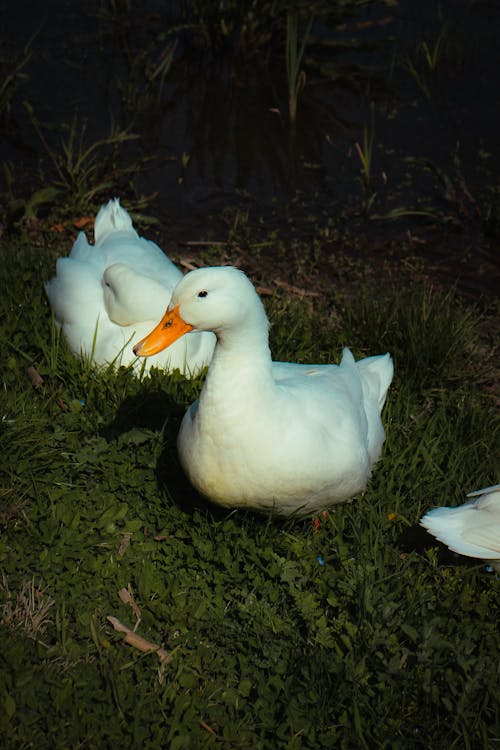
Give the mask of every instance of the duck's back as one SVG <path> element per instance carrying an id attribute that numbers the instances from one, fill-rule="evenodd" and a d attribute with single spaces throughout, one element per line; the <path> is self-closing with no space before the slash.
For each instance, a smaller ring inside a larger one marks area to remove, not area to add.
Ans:
<path id="1" fill-rule="evenodd" d="M 136 272 L 156 280 L 164 285 L 171 292 L 182 276 L 181 272 L 155 243 L 139 236 L 132 226 L 128 229 L 121 221 L 113 230 L 106 225 L 106 232 L 99 220 L 99 216 L 103 210 L 102 208 L 96 219 L 95 238 L 95 245 L 89 244 L 84 233 L 80 233 L 68 257 L 59 260 L 64 261 L 70 261 L 85 264 L 89 270 L 100 284 L 104 270 L 116 263 L 121 263 L 127 265 Z"/>

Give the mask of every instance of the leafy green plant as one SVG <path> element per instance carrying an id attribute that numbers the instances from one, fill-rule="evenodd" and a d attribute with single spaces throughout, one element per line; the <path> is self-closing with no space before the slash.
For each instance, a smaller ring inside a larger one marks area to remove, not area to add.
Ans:
<path id="1" fill-rule="evenodd" d="M 403 66 L 411 75 L 424 95 L 427 99 L 431 98 L 434 83 L 443 64 L 443 58 L 445 57 L 449 34 L 447 26 L 443 24 L 433 43 L 422 39 L 417 45 L 414 59 L 407 54 L 403 61 Z"/>
<path id="2" fill-rule="evenodd" d="M 25 101 L 25 107 L 53 171 L 53 178 L 50 185 L 42 190 L 50 191 L 49 195 L 43 194 L 44 202 L 57 198 L 75 212 L 92 209 L 98 205 L 100 195 L 116 188 L 116 184 L 128 177 L 136 175 L 143 167 L 142 161 L 128 161 L 125 155 L 125 145 L 139 137 L 135 134 L 112 127 L 109 135 L 88 143 L 86 122 L 78 123 L 78 113 L 75 113 L 70 123 L 65 126 L 66 135 L 62 137 L 57 148 L 51 145 L 30 104 Z"/>
<path id="3" fill-rule="evenodd" d="M 370 125 L 363 128 L 363 144 L 361 147 L 358 141 L 354 144 L 361 163 L 361 179 L 363 190 L 363 214 L 369 215 L 374 202 L 376 198 L 376 193 L 372 188 L 372 171 L 373 157 L 374 135 L 374 104 L 372 101 L 370 111 Z"/>
<path id="4" fill-rule="evenodd" d="M 0 58 L 0 122 L 4 128 L 11 114 L 13 101 L 21 86 L 28 78 L 27 68 L 32 58 L 33 52 L 32 46 L 34 38 L 33 36 L 25 45 L 21 54 L 13 58 Z"/>
<path id="5" fill-rule="evenodd" d="M 127 120 L 134 125 L 138 122 L 144 122 L 148 116 L 158 116 L 168 76 L 171 70 L 177 45 L 177 40 L 171 41 L 166 37 L 162 37 L 148 49 L 142 49 L 139 53 L 135 50 L 129 49 L 127 45 L 122 45 L 122 50 L 127 62 L 127 74 L 124 82 L 118 83 L 124 108 L 127 114 Z"/>
<path id="6" fill-rule="evenodd" d="M 52 185 L 46 186 L 35 190 L 31 195 L 23 196 L 21 188 L 16 185 L 16 173 L 14 164 L 7 160 L 2 166 L 5 189 L 5 202 L 4 206 L 7 217 L 13 221 L 28 222 L 37 217 L 42 209 L 52 206 L 59 195 L 59 189 Z"/>
<path id="7" fill-rule="evenodd" d="M 443 198 L 452 211 L 447 213 L 447 219 L 461 225 L 465 221 L 481 217 L 481 209 L 478 200 L 472 195 L 464 175 L 461 162 L 459 144 L 457 143 L 452 158 L 453 170 L 448 172 L 430 160 L 426 159 L 418 160 L 418 164 L 436 177 Z"/>

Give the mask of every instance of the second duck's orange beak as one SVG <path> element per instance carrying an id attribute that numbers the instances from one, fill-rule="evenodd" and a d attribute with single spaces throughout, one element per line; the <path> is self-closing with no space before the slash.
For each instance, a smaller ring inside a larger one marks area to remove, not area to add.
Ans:
<path id="1" fill-rule="evenodd" d="M 185 322 L 180 315 L 178 305 L 170 311 L 167 311 L 158 325 L 147 336 L 134 346 L 133 350 L 136 355 L 145 357 L 153 355 L 161 351 L 174 342 L 184 334 L 192 330 L 193 326 Z"/>

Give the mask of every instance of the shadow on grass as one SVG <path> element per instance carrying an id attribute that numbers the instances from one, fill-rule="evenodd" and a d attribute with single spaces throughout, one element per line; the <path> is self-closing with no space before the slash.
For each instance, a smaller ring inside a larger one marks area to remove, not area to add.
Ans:
<path id="1" fill-rule="evenodd" d="M 173 423 L 178 430 L 184 410 L 171 396 L 160 390 L 150 392 L 142 392 L 126 397 L 118 408 L 112 422 L 103 427 L 100 433 L 106 440 L 113 440 L 135 428 L 157 431 L 162 431 L 166 423 Z"/>
<path id="2" fill-rule="evenodd" d="M 173 397 L 159 390 L 126 397 L 119 407 L 112 422 L 101 429 L 100 434 L 108 441 L 116 440 L 133 430 L 149 430 L 162 433 L 162 446 L 156 462 L 155 474 L 159 493 L 167 496 L 171 503 L 187 514 L 192 514 L 197 510 L 207 512 L 214 521 L 223 520 L 232 511 L 215 505 L 200 495 L 185 476 L 177 455 L 176 439 L 185 410 Z"/>
<path id="3" fill-rule="evenodd" d="M 430 549 L 437 549 L 437 562 L 439 566 L 460 566 L 464 568 L 481 568 L 485 574 L 489 574 L 490 571 L 486 562 L 480 559 L 460 555 L 451 550 L 444 544 L 439 541 L 424 528 L 418 524 L 414 524 L 403 531 L 398 540 L 399 546 L 403 553 L 407 553 L 416 552 L 420 555 L 425 555 Z"/>

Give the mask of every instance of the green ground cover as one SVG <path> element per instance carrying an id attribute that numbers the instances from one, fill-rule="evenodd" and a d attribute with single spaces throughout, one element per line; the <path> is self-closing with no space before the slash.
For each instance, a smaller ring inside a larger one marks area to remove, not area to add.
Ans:
<path id="1" fill-rule="evenodd" d="M 383 457 L 365 494 L 316 520 L 281 522 L 249 513 L 229 513 L 205 506 L 182 479 L 175 452 L 175 437 L 185 406 L 198 394 L 202 379 L 191 382 L 159 372 L 139 380 L 126 371 L 97 371 L 75 360 L 55 334 L 41 283 L 52 274 L 55 255 L 67 253 L 67 243 L 34 242 L 26 230 L 13 241 L 2 241 L 0 314 L 3 367 L 1 398 L 0 595 L 0 734 L 3 748 L 264 748 L 495 748 L 500 740 L 498 695 L 500 639 L 499 580 L 480 563 L 448 554 L 415 525 L 430 505 L 461 503 L 465 492 L 497 481 L 498 418 L 490 388 L 493 347 L 478 311 L 465 308 L 457 297 L 417 285 L 381 292 L 363 282 L 348 298 L 334 289 L 311 306 L 282 294 L 266 299 L 272 323 L 272 347 L 275 358 L 303 361 L 338 361 L 343 344 L 349 344 L 357 356 L 392 351 L 396 372 L 384 414 L 387 439 Z M 136 632 L 169 653 L 168 661 L 125 644 L 106 617 L 116 617 Z M 25 372 L 33 366 L 44 382 L 35 387 Z M 130 602 L 119 599 L 121 589 L 128 589 Z"/>

